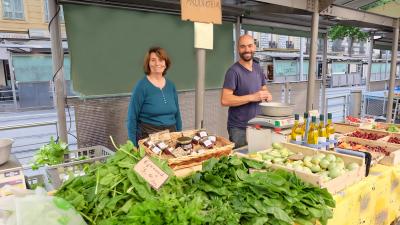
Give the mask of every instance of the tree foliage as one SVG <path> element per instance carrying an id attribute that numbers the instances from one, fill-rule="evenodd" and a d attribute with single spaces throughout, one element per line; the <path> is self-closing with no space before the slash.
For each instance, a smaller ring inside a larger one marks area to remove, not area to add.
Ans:
<path id="1" fill-rule="evenodd" d="M 368 33 L 366 32 L 361 31 L 361 29 L 360 28 L 351 26 L 345 25 L 336 24 L 336 25 L 330 28 L 328 34 L 329 38 L 333 40 L 342 39 L 346 38 L 344 37 L 352 38 L 353 40 L 364 41 L 368 38 Z"/>

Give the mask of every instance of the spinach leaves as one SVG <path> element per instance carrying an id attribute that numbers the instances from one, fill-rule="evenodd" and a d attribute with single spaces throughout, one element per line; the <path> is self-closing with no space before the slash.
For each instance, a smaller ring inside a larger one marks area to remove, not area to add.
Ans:
<path id="1" fill-rule="evenodd" d="M 293 174 L 280 170 L 249 173 L 249 169 L 264 169 L 264 164 L 253 160 L 235 157 L 224 157 L 220 159 L 210 159 L 203 164 L 203 171 L 194 174 L 184 179 L 175 178 L 172 171 L 165 162 L 151 158 L 163 170 L 170 175 L 169 179 L 157 193 L 139 175 L 134 172 L 133 167 L 145 154 L 143 150 L 134 150 L 133 143 L 129 142 L 123 146 L 104 164 L 93 164 L 85 176 L 76 177 L 66 182 L 58 191 L 56 195 L 65 199 L 69 202 L 81 213 L 88 223 L 101 225 L 132 224 L 147 224 L 151 225 L 166 224 L 226 224 L 230 225 L 243 224 L 265 224 L 284 225 L 296 223 L 302 225 L 314 224 L 318 220 L 324 225 L 332 215 L 332 208 L 336 205 L 331 195 L 327 191 L 303 182 Z"/>

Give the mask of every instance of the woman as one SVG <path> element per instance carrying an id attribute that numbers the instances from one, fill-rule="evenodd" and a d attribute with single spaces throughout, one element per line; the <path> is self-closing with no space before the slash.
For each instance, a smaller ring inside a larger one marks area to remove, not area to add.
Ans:
<path id="1" fill-rule="evenodd" d="M 144 71 L 146 75 L 140 80 L 138 81 L 133 89 L 130 103 L 128 111 L 128 121 L 127 125 L 128 129 L 128 137 L 137 147 L 137 141 L 147 137 L 152 133 L 154 133 L 168 129 L 170 131 L 181 131 L 182 125 L 177 93 L 175 86 L 171 81 L 165 78 L 166 73 L 171 64 L 171 62 L 165 50 L 159 47 L 153 47 L 148 50 L 144 60 Z"/>

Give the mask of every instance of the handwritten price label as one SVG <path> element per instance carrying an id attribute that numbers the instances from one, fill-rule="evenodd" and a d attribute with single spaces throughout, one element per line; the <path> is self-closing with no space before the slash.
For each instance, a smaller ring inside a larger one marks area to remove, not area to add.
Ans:
<path id="1" fill-rule="evenodd" d="M 137 163 L 134 167 L 134 171 L 136 172 L 150 184 L 150 186 L 156 190 L 159 190 L 164 183 L 166 182 L 169 177 L 168 174 L 167 174 L 163 171 L 153 162 L 151 160 L 148 156 L 145 156 L 144 158 Z"/>

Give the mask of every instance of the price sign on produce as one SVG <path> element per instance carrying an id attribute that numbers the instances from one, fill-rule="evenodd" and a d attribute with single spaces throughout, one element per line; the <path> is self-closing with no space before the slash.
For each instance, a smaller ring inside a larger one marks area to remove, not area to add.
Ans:
<path id="1" fill-rule="evenodd" d="M 134 171 L 136 172 L 150 184 L 150 186 L 156 190 L 159 190 L 162 185 L 166 182 L 169 176 L 163 171 L 153 162 L 151 160 L 148 156 L 145 156 L 144 158 L 137 163 L 134 167 Z"/>

